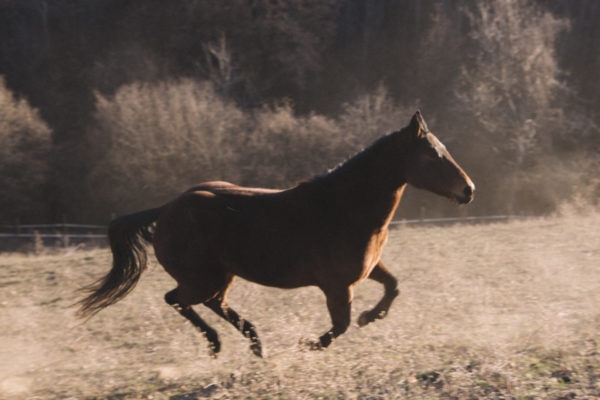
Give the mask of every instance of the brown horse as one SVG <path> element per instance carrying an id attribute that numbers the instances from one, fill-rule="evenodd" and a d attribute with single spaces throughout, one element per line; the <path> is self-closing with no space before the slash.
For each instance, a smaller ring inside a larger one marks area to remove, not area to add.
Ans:
<path id="1" fill-rule="evenodd" d="M 91 292 L 81 303 L 81 315 L 92 315 L 122 298 L 134 287 L 146 265 L 145 241 L 153 243 L 157 259 L 177 283 L 177 287 L 165 295 L 165 300 L 206 335 L 213 355 L 221 349 L 216 331 L 204 322 L 191 306 L 202 303 L 232 324 L 250 340 L 253 353 L 261 357 L 262 349 L 254 325 L 240 317 L 225 301 L 235 276 L 264 285 L 287 288 L 315 285 L 324 292 L 333 327 L 309 346 L 314 349 L 325 348 L 349 327 L 354 285 L 368 278 L 384 284 L 385 294 L 376 306 L 360 315 L 358 323 L 363 326 L 386 315 L 394 298 L 398 295 L 397 281 L 379 260 L 388 235 L 388 226 L 407 183 L 436 193 L 464 204 L 472 200 L 475 186 L 452 158 L 444 146 L 429 130 L 421 114 L 417 112 L 407 127 L 379 139 L 369 147 L 331 171 L 286 190 L 274 190 L 242 187 L 224 182 L 209 182 L 198 185 L 163 206 L 116 218 L 109 226 L 109 238 L 113 256 L 113 266 L 107 276 L 86 289 Z"/>

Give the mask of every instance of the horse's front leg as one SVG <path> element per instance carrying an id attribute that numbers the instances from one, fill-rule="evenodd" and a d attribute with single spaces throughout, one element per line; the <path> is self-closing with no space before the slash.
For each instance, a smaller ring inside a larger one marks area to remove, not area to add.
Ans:
<path id="1" fill-rule="evenodd" d="M 384 284 L 385 292 L 383 297 L 373 309 L 363 312 L 358 319 L 358 323 L 361 327 L 366 325 L 369 323 L 386 316 L 389 309 L 394 299 L 399 295 L 399 291 L 397 287 L 397 280 L 386 268 L 380 260 L 371 272 L 368 278 Z"/>
<path id="2" fill-rule="evenodd" d="M 345 332 L 350 324 L 351 304 L 353 295 L 352 291 L 352 287 L 338 287 L 340 288 L 326 289 L 322 288 L 327 298 L 327 305 L 333 325 L 331 329 L 321 336 L 317 342 L 311 342 L 309 347 L 313 350 L 319 350 L 328 347 L 332 342 L 336 338 Z"/>

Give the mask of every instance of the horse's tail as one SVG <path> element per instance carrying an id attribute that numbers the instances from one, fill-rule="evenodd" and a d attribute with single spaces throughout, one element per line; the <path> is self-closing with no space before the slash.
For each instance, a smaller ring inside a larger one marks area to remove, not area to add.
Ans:
<path id="1" fill-rule="evenodd" d="M 113 267 L 107 275 L 87 287 L 81 289 L 89 295 L 77 303 L 80 307 L 77 314 L 82 317 L 88 317 L 92 316 L 106 307 L 115 303 L 127 295 L 136 285 L 147 264 L 147 257 L 144 245 L 151 242 L 153 237 L 153 223 L 158 219 L 163 207 L 141 211 L 116 218 L 109 224 L 108 236 L 113 258 Z"/>

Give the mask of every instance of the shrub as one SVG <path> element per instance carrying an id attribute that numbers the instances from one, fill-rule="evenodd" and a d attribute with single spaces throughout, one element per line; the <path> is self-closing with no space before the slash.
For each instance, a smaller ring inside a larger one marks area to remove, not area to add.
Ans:
<path id="1" fill-rule="evenodd" d="M 46 190 L 49 156 L 51 145 L 51 131 L 35 110 L 24 99 L 17 99 L 5 85 L 4 80 L 0 75 L 0 185 L 2 189 L 0 193 L 0 220 L 8 223 L 38 221 L 45 216 L 47 199 Z"/>
<path id="2" fill-rule="evenodd" d="M 332 155 L 339 144 L 340 131 L 334 120 L 319 115 L 313 114 L 306 116 L 295 116 L 291 106 L 285 103 L 270 107 L 264 107 L 253 114 L 253 129 L 250 135 L 246 156 L 240 160 L 246 173 L 242 182 L 252 185 L 279 187 L 289 187 L 301 180 L 319 173 L 325 172 L 331 163 Z"/>
<path id="3" fill-rule="evenodd" d="M 384 89 L 363 96 L 344 106 L 344 112 L 334 119 L 313 113 L 305 116 L 295 115 L 292 106 L 285 102 L 251 111 L 243 111 L 220 95 L 211 83 L 182 80 L 150 84 L 135 83 L 121 87 L 111 98 L 97 94 L 96 124 L 90 135 L 90 148 L 94 148 L 93 169 L 87 180 L 91 196 L 97 202 L 96 209 L 106 217 L 112 213 L 120 213 L 162 204 L 194 184 L 209 180 L 226 180 L 243 185 L 288 188 L 301 180 L 326 171 L 366 146 L 378 137 L 406 125 L 411 114 L 394 105 Z"/>
<path id="4" fill-rule="evenodd" d="M 111 211 L 118 212 L 156 205 L 169 199 L 184 189 L 202 181 L 220 179 L 239 181 L 242 172 L 229 166 L 235 165 L 236 154 L 234 150 L 244 148 L 247 116 L 234 105 L 218 95 L 211 84 L 186 80 L 148 84 L 136 83 L 123 86 L 110 98 L 97 94 L 96 125 L 90 139 L 94 146 L 100 146 L 97 152 L 95 165 L 89 177 L 90 186 L 104 194 L 102 201 L 112 205 Z"/>

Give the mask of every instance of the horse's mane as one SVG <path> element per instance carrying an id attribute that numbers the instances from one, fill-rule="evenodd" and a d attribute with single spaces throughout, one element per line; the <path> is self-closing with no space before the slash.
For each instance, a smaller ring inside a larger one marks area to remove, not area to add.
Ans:
<path id="1" fill-rule="evenodd" d="M 402 133 L 407 128 L 405 128 L 400 131 L 396 131 L 382 136 L 377 139 L 369 146 L 361 150 L 352 156 L 348 158 L 326 172 L 315 176 L 301 183 L 309 183 L 318 184 L 344 174 L 349 170 L 353 169 L 354 166 L 359 165 L 365 162 L 365 160 L 370 159 L 376 151 L 382 147 L 391 137 Z"/>

